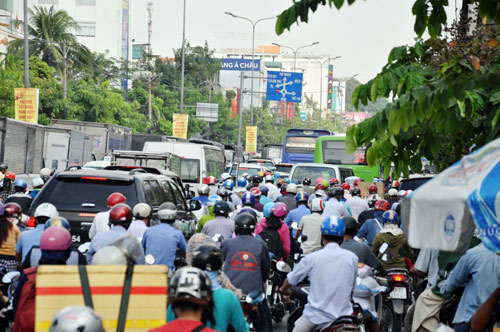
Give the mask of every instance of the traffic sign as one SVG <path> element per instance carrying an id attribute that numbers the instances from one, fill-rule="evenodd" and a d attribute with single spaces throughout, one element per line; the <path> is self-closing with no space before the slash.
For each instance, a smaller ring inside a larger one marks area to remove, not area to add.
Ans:
<path id="1" fill-rule="evenodd" d="M 288 72 L 268 71 L 267 78 L 267 85 L 266 100 L 270 100 L 279 101 L 301 103 L 302 84 L 303 74 L 301 73 Z"/>

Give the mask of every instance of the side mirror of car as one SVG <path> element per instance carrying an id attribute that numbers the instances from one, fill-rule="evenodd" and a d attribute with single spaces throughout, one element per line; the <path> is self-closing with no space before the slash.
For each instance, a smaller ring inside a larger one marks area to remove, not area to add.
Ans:
<path id="1" fill-rule="evenodd" d="M 189 207 L 190 211 L 194 211 L 198 210 L 202 208 L 201 202 L 198 200 L 190 200 L 189 205 Z"/>

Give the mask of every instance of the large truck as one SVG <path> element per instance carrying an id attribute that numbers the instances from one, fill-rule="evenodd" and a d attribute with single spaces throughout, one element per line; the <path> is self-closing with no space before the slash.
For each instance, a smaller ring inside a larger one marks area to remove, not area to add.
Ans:
<path id="1" fill-rule="evenodd" d="M 92 140 L 90 135 L 74 130 L 56 128 L 52 127 L 45 127 L 44 139 L 43 156 L 44 166 L 57 171 L 61 171 L 73 166 L 81 166 L 92 160 Z"/>
<path id="2" fill-rule="evenodd" d="M 113 150 L 131 150 L 132 134 L 132 129 L 130 128 L 113 124 L 66 120 L 56 119 L 51 119 L 51 127 L 74 130 L 82 132 L 91 136 L 92 146 L 92 160 L 103 160 L 107 155 L 109 158 Z"/>

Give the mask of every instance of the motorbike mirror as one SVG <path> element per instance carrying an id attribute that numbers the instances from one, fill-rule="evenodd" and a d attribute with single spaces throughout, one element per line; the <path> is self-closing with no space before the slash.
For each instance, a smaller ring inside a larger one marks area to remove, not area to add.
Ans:
<path id="1" fill-rule="evenodd" d="M 388 244 L 385 242 L 384 242 L 379 249 L 379 253 L 384 254 L 388 247 Z"/>
<path id="2" fill-rule="evenodd" d="M 12 271 L 5 274 L 2 279 L 2 283 L 7 284 L 9 284 L 16 280 L 20 277 L 20 272 L 18 271 Z"/>
<path id="3" fill-rule="evenodd" d="M 190 211 L 194 211 L 198 210 L 202 208 L 201 202 L 198 200 L 190 200 L 189 205 L 189 207 Z"/>
<path id="4" fill-rule="evenodd" d="M 289 273 L 291 271 L 291 267 L 285 262 L 284 261 L 280 261 L 276 263 L 276 267 L 278 271 L 285 273 Z"/>
<path id="5" fill-rule="evenodd" d="M 294 229 L 298 229 L 298 223 L 296 222 L 292 222 L 291 226 L 293 230 Z"/>
<path id="6" fill-rule="evenodd" d="M 87 253 L 89 249 L 90 245 L 90 242 L 87 242 L 82 244 L 78 247 L 78 251 L 83 254 Z"/>
<path id="7" fill-rule="evenodd" d="M 301 242 L 306 242 L 308 238 L 307 235 L 302 235 L 301 238 Z"/>
<path id="8" fill-rule="evenodd" d="M 145 261 L 147 265 L 151 265 L 155 264 L 155 257 L 153 255 L 149 254 L 145 256 Z"/>
<path id="9" fill-rule="evenodd" d="M 387 261 L 388 259 L 387 254 L 384 254 L 382 257 L 382 261 Z"/>

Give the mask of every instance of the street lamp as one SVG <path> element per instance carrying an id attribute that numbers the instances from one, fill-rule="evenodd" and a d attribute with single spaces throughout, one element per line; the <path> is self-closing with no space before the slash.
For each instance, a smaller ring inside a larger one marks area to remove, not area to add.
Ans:
<path id="1" fill-rule="evenodd" d="M 185 32 L 186 10 L 186 0 L 184 0 L 183 3 L 183 22 L 182 41 L 182 45 L 181 66 L 181 81 L 180 102 L 180 112 L 182 115 L 184 108 L 184 91 L 185 69 Z"/>
<path id="2" fill-rule="evenodd" d="M 252 76 L 251 81 L 251 102 L 250 106 L 251 116 L 251 124 L 253 127 L 254 123 L 254 113 L 253 109 L 254 91 L 254 55 L 255 49 L 254 45 L 255 39 L 255 28 L 257 24 L 258 23 L 265 20 L 275 19 L 277 17 L 269 17 L 260 19 L 256 21 L 255 22 L 248 18 L 236 15 L 230 12 L 225 12 L 225 14 L 233 17 L 234 18 L 239 18 L 248 21 L 252 26 L 252 55 L 251 76 Z"/>

